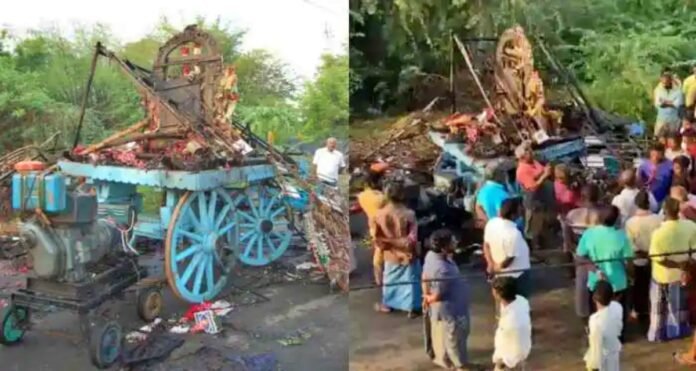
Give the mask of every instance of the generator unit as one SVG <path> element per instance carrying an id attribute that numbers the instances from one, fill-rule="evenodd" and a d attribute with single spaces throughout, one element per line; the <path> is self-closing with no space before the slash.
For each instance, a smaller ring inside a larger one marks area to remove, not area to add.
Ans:
<path id="1" fill-rule="evenodd" d="M 118 235 L 115 228 L 106 221 L 97 219 L 97 194 L 82 189 L 61 174 L 45 174 L 40 165 L 36 164 L 20 163 L 12 180 L 12 206 L 15 211 L 33 213 L 30 217 L 22 218 L 19 228 L 23 242 L 27 248 L 32 260 L 34 274 L 40 278 L 64 282 L 81 282 L 88 276 L 88 265 L 97 262 L 111 251 L 117 240 Z"/>

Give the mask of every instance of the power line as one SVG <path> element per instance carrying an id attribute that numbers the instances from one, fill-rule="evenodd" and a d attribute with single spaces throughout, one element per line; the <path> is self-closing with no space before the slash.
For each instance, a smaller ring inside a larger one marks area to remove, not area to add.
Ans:
<path id="1" fill-rule="evenodd" d="M 338 16 L 342 16 L 344 15 L 340 14 L 333 9 L 327 7 L 321 4 L 319 4 L 312 0 L 301 0 L 305 3 L 325 12 L 327 12 L 333 15 Z M 345 16 L 348 17 L 348 15 L 346 12 Z"/>
<path id="2" fill-rule="evenodd" d="M 593 261 L 580 261 L 550 265 L 537 266 L 523 269 L 507 270 L 503 272 L 496 272 L 491 275 L 485 272 L 475 272 L 443 278 L 412 281 L 402 281 L 379 285 L 375 284 L 351 287 L 349 291 L 361 291 L 386 287 L 418 284 L 432 282 L 443 282 L 469 278 L 477 278 L 484 277 L 490 279 L 496 276 L 508 276 L 515 273 L 523 273 L 529 271 L 541 271 L 554 269 L 575 267 L 585 265 L 590 266 L 612 262 L 623 262 L 637 260 L 644 260 L 675 255 L 683 255 L 688 254 L 690 257 L 696 250 L 690 249 L 676 252 L 648 255 L 644 257 L 627 257 L 604 259 Z"/>

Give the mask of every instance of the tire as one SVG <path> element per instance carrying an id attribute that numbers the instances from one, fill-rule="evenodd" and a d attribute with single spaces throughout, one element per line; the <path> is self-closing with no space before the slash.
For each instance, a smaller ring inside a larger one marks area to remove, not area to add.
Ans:
<path id="1" fill-rule="evenodd" d="M 121 354 L 123 342 L 123 335 L 121 327 L 116 321 L 109 321 L 103 324 L 95 326 L 90 332 L 89 345 L 90 356 L 93 364 L 100 369 L 106 369 L 115 363 L 119 358 Z"/>
<path id="2" fill-rule="evenodd" d="M 137 314 L 142 320 L 149 323 L 160 316 L 161 311 L 163 304 L 163 300 L 161 290 L 156 287 L 150 287 L 138 291 L 137 296 Z"/>
<path id="3" fill-rule="evenodd" d="M 22 326 L 28 321 L 29 315 L 29 310 L 25 307 L 19 307 L 14 305 L 10 305 L 0 310 L 0 344 L 7 345 L 13 345 L 19 343 L 22 339 L 26 329 Z"/>

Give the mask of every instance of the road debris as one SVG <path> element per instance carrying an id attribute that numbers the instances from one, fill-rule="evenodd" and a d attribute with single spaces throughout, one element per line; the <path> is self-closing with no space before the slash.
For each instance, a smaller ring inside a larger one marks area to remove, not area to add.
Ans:
<path id="1" fill-rule="evenodd" d="M 297 331 L 282 338 L 277 340 L 278 343 L 286 347 L 291 346 L 295 346 L 304 344 L 307 340 L 311 338 L 311 334 L 303 330 L 297 330 Z"/>

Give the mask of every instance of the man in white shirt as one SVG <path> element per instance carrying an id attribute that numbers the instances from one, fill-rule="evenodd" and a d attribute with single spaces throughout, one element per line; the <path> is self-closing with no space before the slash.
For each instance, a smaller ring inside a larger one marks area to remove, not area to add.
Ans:
<path id="1" fill-rule="evenodd" d="M 636 171 L 628 169 L 622 172 L 619 181 L 622 187 L 622 191 L 612 199 L 612 205 L 617 207 L 619 209 L 621 216 L 621 225 L 623 226 L 626 221 L 635 214 L 638 209 L 635 203 L 636 196 L 640 190 L 637 185 L 637 180 Z M 659 206 L 654 196 L 649 192 L 650 210 L 657 213 Z"/>
<path id="2" fill-rule="evenodd" d="M 493 294 L 497 301 L 501 303 L 500 316 L 494 339 L 494 352 L 492 359 L 495 366 L 495 371 L 526 371 L 526 360 L 529 355 L 532 346 L 530 308 L 529 303 L 524 297 L 517 295 L 514 280 L 510 277 L 497 277 L 493 283 Z"/>
<path id="3" fill-rule="evenodd" d="M 313 161 L 313 173 L 322 183 L 334 187 L 338 186 L 339 175 L 340 171 L 346 167 L 345 159 L 342 153 L 336 149 L 337 143 L 336 138 L 329 138 L 326 143 L 326 147 L 318 149 L 315 153 Z"/>
<path id="4" fill-rule="evenodd" d="M 507 276 L 516 280 L 517 294 L 529 299 L 531 288 L 530 272 L 526 270 L 530 269 L 530 255 L 528 245 L 515 221 L 522 215 L 521 200 L 517 198 L 510 198 L 503 201 L 498 216 L 489 220 L 484 229 L 484 252 L 488 265 L 488 273 L 498 276 Z"/>
<path id="5" fill-rule="evenodd" d="M 617 302 L 612 300 L 613 294 L 612 286 L 606 281 L 599 281 L 596 286 L 593 295 L 593 300 L 597 307 L 597 311 L 590 316 L 588 328 L 589 328 L 589 347 L 584 358 L 587 370 L 612 371 L 620 371 L 620 353 L 622 346 L 620 339 L 623 325 L 623 307 Z"/>

